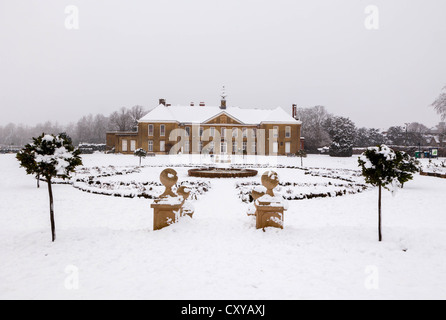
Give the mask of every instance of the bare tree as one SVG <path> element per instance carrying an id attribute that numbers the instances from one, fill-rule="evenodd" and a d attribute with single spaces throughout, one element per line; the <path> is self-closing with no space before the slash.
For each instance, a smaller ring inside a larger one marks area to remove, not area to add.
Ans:
<path id="1" fill-rule="evenodd" d="M 441 116 L 442 120 L 446 120 L 446 86 L 445 88 L 444 86 L 443 91 L 440 95 L 432 104 L 432 105 L 438 114 Z"/>
<path id="2" fill-rule="evenodd" d="M 75 140 L 79 143 L 86 143 L 91 142 L 92 133 L 94 125 L 93 116 L 91 114 L 87 116 L 83 116 L 77 123 L 76 128 Z"/>
<path id="3" fill-rule="evenodd" d="M 129 111 L 129 110 L 124 107 L 123 107 L 118 111 L 113 112 L 110 116 L 109 128 L 112 130 L 123 131 L 130 131 L 132 128 L 132 117 Z"/>
<path id="4" fill-rule="evenodd" d="M 139 105 L 136 105 L 129 110 L 129 113 L 131 117 L 132 125 L 132 130 L 137 132 L 138 122 L 143 116 L 147 114 L 147 113 L 144 109 L 144 107 Z"/>
<path id="5" fill-rule="evenodd" d="M 302 123 L 302 131 L 301 133 L 302 137 L 305 137 L 305 149 L 311 152 L 315 152 L 318 148 L 329 145 L 331 141 L 329 135 L 324 128 L 324 124 L 331 116 L 326 110 L 324 106 L 316 106 L 312 108 L 302 108 L 298 109 L 298 116 Z"/>

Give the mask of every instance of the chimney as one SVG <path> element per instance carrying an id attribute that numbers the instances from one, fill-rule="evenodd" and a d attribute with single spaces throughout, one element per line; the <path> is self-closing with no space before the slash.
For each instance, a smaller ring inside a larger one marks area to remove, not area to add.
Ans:
<path id="1" fill-rule="evenodd" d="M 292 109 L 292 114 L 293 118 L 297 120 L 297 105 L 295 104 L 293 104 Z"/>
<path id="2" fill-rule="evenodd" d="M 200 102 L 200 107 L 204 107 L 205 106 L 205 102 Z"/>
<path id="3" fill-rule="evenodd" d="M 159 105 L 163 105 L 166 106 L 166 100 L 164 99 L 159 99 Z"/>
<path id="4" fill-rule="evenodd" d="M 226 99 L 227 95 L 225 86 L 224 85 L 222 90 L 221 97 L 221 104 L 220 109 L 225 110 L 226 108 Z"/>

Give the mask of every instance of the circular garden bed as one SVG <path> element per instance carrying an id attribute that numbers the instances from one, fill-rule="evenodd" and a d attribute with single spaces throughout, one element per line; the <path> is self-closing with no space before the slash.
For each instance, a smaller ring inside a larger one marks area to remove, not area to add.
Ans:
<path id="1" fill-rule="evenodd" d="M 221 168 L 209 167 L 211 168 L 191 169 L 188 172 L 189 176 L 193 177 L 206 178 L 244 178 L 257 176 L 258 171 L 250 169 L 243 169 L 225 168 Z"/>

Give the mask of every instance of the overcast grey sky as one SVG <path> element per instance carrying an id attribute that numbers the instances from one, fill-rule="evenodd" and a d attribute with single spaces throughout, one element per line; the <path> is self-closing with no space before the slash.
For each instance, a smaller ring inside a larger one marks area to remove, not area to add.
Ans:
<path id="1" fill-rule="evenodd" d="M 446 0 L 224 0 L 69 0 L 0 0 L 0 125 L 10 122 L 32 124 L 49 120 L 66 124 L 88 113 L 103 113 L 107 115 L 122 106 L 144 105 L 147 109 L 156 106 L 159 98 L 166 98 L 171 104 L 187 104 L 192 101 L 218 105 L 222 84 L 227 86 L 228 104 L 234 106 L 271 108 L 279 106 L 290 112 L 293 102 L 302 107 L 324 105 L 332 113 L 349 117 L 359 126 L 386 128 L 390 126 L 416 121 L 432 126 L 441 120 L 429 106 L 446 86 Z M 364 9 L 369 5 L 378 6 L 380 18 L 378 30 L 368 30 L 363 23 L 368 16 Z M 64 10 L 69 4 L 79 8 L 79 30 L 68 30 L 65 25 L 67 15 Z"/>

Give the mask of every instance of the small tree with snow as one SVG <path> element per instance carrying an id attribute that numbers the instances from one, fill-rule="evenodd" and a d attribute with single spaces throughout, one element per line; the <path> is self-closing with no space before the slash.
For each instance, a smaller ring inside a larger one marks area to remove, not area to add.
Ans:
<path id="1" fill-rule="evenodd" d="M 136 150 L 135 149 L 134 155 L 138 157 L 139 157 L 139 166 L 141 166 L 141 162 L 143 157 L 144 159 L 147 155 L 147 153 L 144 149 L 140 148 Z"/>
<path id="2" fill-rule="evenodd" d="M 379 224 L 378 222 L 379 241 L 382 242 L 382 212 L 381 208 L 382 196 L 382 187 L 393 192 L 399 185 L 399 173 L 397 155 L 394 151 L 385 145 L 380 145 L 382 146 L 368 148 L 358 159 L 359 165 L 362 170 L 362 174 L 365 178 L 366 182 L 378 187 L 379 188 L 378 209 L 378 216 Z"/>
<path id="3" fill-rule="evenodd" d="M 301 149 L 300 150 L 296 152 L 296 155 L 301 158 L 301 167 L 303 167 L 303 158 L 306 158 L 307 156 L 307 154 L 305 150 Z"/>
<path id="4" fill-rule="evenodd" d="M 50 217 L 52 237 L 53 243 L 56 238 L 54 212 L 54 205 L 52 187 L 52 179 L 56 177 L 66 179 L 70 177 L 70 173 L 75 171 L 76 166 L 82 165 L 82 161 L 80 157 L 80 151 L 73 147 L 71 138 L 64 133 L 57 136 L 43 134 L 37 138 L 33 138 L 33 143 L 26 145 L 22 151 L 17 154 L 17 158 L 22 166 L 26 169 L 27 174 L 32 174 L 43 178 L 47 181 L 48 187 L 50 206 Z"/>

